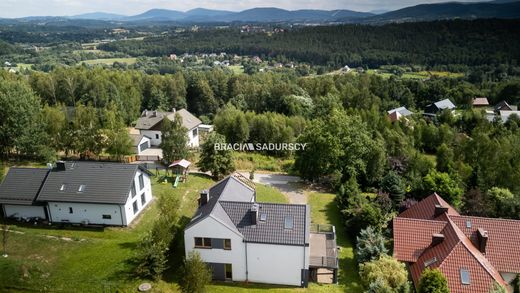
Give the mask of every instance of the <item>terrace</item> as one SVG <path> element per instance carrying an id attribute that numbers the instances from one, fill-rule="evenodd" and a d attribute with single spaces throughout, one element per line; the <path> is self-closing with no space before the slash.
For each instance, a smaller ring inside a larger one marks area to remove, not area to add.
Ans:
<path id="1" fill-rule="evenodd" d="M 321 283 L 337 283 L 338 262 L 338 258 L 335 227 L 331 225 L 312 224 L 310 228 L 310 258 L 309 263 L 310 281 Z"/>

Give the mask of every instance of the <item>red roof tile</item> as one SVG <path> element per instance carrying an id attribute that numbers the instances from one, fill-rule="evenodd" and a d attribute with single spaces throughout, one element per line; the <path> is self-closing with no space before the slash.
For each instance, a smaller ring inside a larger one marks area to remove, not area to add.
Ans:
<path id="1" fill-rule="evenodd" d="M 434 194 L 399 215 L 393 222 L 394 236 L 394 256 L 399 260 L 410 263 L 410 270 L 414 284 L 418 284 L 422 271 L 427 267 L 439 269 L 446 277 L 451 292 L 463 292 L 487 293 L 495 281 L 501 284 L 506 284 L 499 272 L 520 272 L 520 258 L 511 256 L 520 255 L 520 221 L 471 217 L 461 216 L 436 194 Z M 479 227 L 488 232 L 489 237 L 485 255 L 481 253 L 477 245 L 477 231 Z M 468 270 L 471 280 L 470 284 L 463 284 L 461 280 L 461 269 Z M 433 219 L 436 204 L 448 208 L 447 212 Z M 444 240 L 437 245 L 431 246 L 433 234 L 444 234 Z M 471 227 L 467 227 L 467 221 L 471 221 Z"/>

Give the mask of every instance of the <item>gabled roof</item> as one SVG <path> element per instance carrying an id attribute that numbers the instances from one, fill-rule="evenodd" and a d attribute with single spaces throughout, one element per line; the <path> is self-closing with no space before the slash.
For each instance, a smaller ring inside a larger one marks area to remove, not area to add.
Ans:
<path id="1" fill-rule="evenodd" d="M 399 217 L 404 218 L 422 219 L 429 220 L 435 220 L 435 206 L 438 205 L 448 208 L 448 215 L 459 215 L 459 213 L 444 200 L 438 194 L 434 193 L 400 214 Z"/>
<path id="2" fill-rule="evenodd" d="M 232 175 L 225 178 L 214 185 L 209 189 L 209 201 L 205 204 L 199 207 L 195 215 L 185 229 L 189 229 L 204 219 L 210 217 L 215 219 L 242 236 L 246 242 L 288 245 L 305 245 L 309 243 L 310 215 L 308 206 L 304 205 L 261 203 L 255 203 L 256 196 L 255 189 L 249 184 L 237 176 Z M 258 205 L 259 211 L 259 215 L 264 213 L 268 216 L 266 222 L 260 221 L 260 215 L 256 225 L 252 225 L 252 213 L 251 209 L 254 204 Z M 291 217 L 294 228 L 288 229 L 284 229 L 285 219 L 286 216 Z"/>
<path id="3" fill-rule="evenodd" d="M 179 114 L 182 119 L 182 126 L 188 130 L 192 129 L 203 123 L 199 119 L 185 109 L 181 109 L 174 112 L 152 111 L 144 110 L 139 118 L 135 127 L 136 129 L 147 130 L 153 129 L 154 130 L 160 130 L 162 120 L 167 118 L 171 121 L 174 121 L 176 114 Z"/>
<path id="4" fill-rule="evenodd" d="M 9 169 L 9 171 L 0 186 L 0 204 L 32 205 L 35 200 L 50 169 L 38 168 L 20 168 L 14 167 Z"/>
<path id="5" fill-rule="evenodd" d="M 503 100 L 495 105 L 495 111 L 499 111 L 503 110 L 508 111 L 515 111 L 517 110 L 517 106 L 513 106 L 508 104 L 507 102 Z"/>
<path id="6" fill-rule="evenodd" d="M 303 246 L 308 243 L 306 236 L 309 229 L 307 222 L 307 214 L 308 207 L 305 205 L 285 204 L 263 203 L 258 203 L 259 207 L 259 214 L 266 214 L 266 221 L 262 221 L 258 219 L 256 225 L 252 225 L 252 210 L 251 212 L 252 203 L 243 202 L 219 201 L 233 223 L 242 234 L 246 242 Z M 293 226 L 290 230 L 284 227 L 286 217 L 291 217 L 293 222 Z"/>
<path id="7" fill-rule="evenodd" d="M 386 112 L 389 114 L 389 115 L 393 113 L 397 112 L 403 116 L 409 116 L 413 114 L 413 112 L 412 112 L 405 107 L 403 106 L 398 108 L 392 109 Z"/>
<path id="8" fill-rule="evenodd" d="M 132 138 L 133 146 L 135 147 L 139 146 L 144 137 L 145 138 L 151 139 L 151 138 L 145 135 L 137 134 L 130 134 L 131 140 Z"/>
<path id="9" fill-rule="evenodd" d="M 129 195 L 134 178 L 138 169 L 150 175 L 149 171 L 138 165 L 128 164 L 96 162 L 85 162 L 65 162 L 65 170 L 61 171 L 55 168 L 48 175 L 37 199 L 39 201 L 73 202 L 90 203 L 125 204 Z M 84 185 L 84 191 L 79 191 L 81 185 Z"/>
<path id="10" fill-rule="evenodd" d="M 487 98 L 485 97 L 478 97 L 473 99 L 473 106 L 489 106 L 489 102 Z"/>
<path id="11" fill-rule="evenodd" d="M 180 159 L 182 160 L 179 160 L 172 162 L 173 163 L 169 165 L 170 168 L 176 166 L 181 166 L 183 168 L 188 168 L 191 164 L 192 163 L 184 159 Z"/>
<path id="12" fill-rule="evenodd" d="M 520 221 L 510 220 L 461 216 L 441 198 L 437 194 L 433 194 L 399 215 L 393 222 L 394 246 L 394 256 L 399 260 L 410 263 L 410 271 L 415 284 L 417 285 L 422 272 L 426 267 L 437 268 L 446 276 L 451 292 L 489 292 L 490 286 L 495 282 L 506 284 L 499 272 L 505 272 L 520 273 L 520 258 L 516 257 L 520 254 Z M 486 231 L 488 236 L 485 253 L 481 252 L 477 233 L 478 229 Z M 460 274 L 461 269 L 467 270 L 470 274 L 471 284 L 462 284 Z M 434 217 L 435 205 L 440 205 L 447 208 L 446 212 Z M 434 234 L 442 234 L 444 238 L 437 245 L 432 241 Z"/>
<path id="13" fill-rule="evenodd" d="M 456 107 L 451 101 L 450 99 L 446 99 L 439 101 L 434 103 L 434 104 L 437 108 L 441 110 L 446 109 L 455 109 Z"/>

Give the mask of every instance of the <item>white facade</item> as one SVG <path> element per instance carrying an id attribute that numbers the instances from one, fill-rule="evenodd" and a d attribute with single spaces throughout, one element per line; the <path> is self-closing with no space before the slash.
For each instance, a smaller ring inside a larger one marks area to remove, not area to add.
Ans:
<path id="1" fill-rule="evenodd" d="M 6 217 L 27 218 L 38 217 L 44 219 L 46 218 L 45 211 L 45 207 L 43 206 L 39 206 L 13 205 L 5 204 L 4 206 L 3 204 L 4 214 Z"/>
<path id="2" fill-rule="evenodd" d="M 48 202 L 49 221 L 54 222 L 78 223 L 102 225 L 128 226 L 143 210 L 149 204 L 152 199 L 151 181 L 147 174 L 138 169 L 134 177 L 134 181 L 136 193 L 132 198 L 132 192 L 130 189 L 126 203 L 124 205 L 112 204 L 88 203 L 60 202 Z M 139 176 L 143 174 L 144 187 L 140 189 Z M 134 212 L 134 202 L 138 209 Z"/>
<path id="3" fill-rule="evenodd" d="M 213 263 L 232 264 L 232 269 L 233 281 L 246 281 L 245 245 L 244 244 L 242 235 L 234 231 L 212 217 L 208 217 L 184 231 L 185 250 L 187 255 L 194 250 L 198 252 L 203 260 L 208 263 Z M 231 239 L 231 250 L 217 249 L 195 248 L 195 237 L 226 239 Z"/>
<path id="4" fill-rule="evenodd" d="M 253 243 L 247 243 L 243 241 L 243 236 L 232 228 L 228 228 L 225 224 L 210 216 L 202 220 L 198 223 L 184 231 L 185 251 L 187 256 L 192 251 L 197 251 L 206 263 L 232 264 L 232 281 L 247 281 L 261 283 L 275 284 L 297 286 L 302 286 L 302 269 L 309 269 L 309 247 L 285 245 L 280 245 Z M 211 248 L 195 248 L 195 237 L 213 238 L 220 239 L 231 239 L 231 250 Z"/>
<path id="5" fill-rule="evenodd" d="M 162 140 L 162 132 L 157 130 L 143 130 L 141 129 L 139 134 L 144 135 L 150 137 L 151 146 L 158 146 L 161 144 Z M 195 127 L 187 132 L 188 140 L 188 146 L 191 147 L 199 147 L 199 132 L 198 127 Z"/>
<path id="6" fill-rule="evenodd" d="M 302 274 L 301 269 L 309 269 L 309 247 L 284 245 L 263 244 L 251 243 L 247 243 L 247 254 L 249 274 L 249 282 L 266 283 L 287 285 L 298 286 L 302 286 Z"/>

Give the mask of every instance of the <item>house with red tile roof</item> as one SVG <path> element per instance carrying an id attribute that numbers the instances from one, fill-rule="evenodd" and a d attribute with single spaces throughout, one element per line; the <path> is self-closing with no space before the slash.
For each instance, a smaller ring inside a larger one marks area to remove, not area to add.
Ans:
<path id="1" fill-rule="evenodd" d="M 505 286 L 512 292 L 510 284 L 520 272 L 520 221 L 516 220 L 474 217 L 461 215 L 438 195 L 434 193 L 420 202 L 398 215 L 393 221 L 394 251 L 394 257 L 407 264 L 414 283 L 417 287 L 422 271 L 426 268 L 437 268 L 446 276 L 450 291 L 460 293 L 488 293 L 495 282 Z"/>

